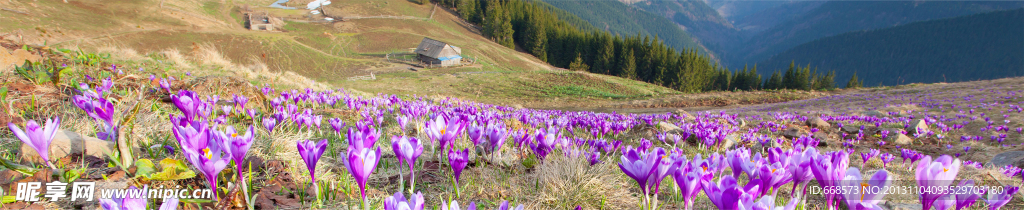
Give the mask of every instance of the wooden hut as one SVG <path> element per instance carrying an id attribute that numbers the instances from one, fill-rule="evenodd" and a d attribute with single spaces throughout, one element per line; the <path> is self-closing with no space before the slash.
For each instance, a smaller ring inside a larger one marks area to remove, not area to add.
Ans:
<path id="1" fill-rule="evenodd" d="M 443 67 L 460 65 L 462 59 L 461 54 L 461 48 L 439 41 L 425 37 L 414 51 L 418 55 L 418 59 L 426 65 L 439 65 Z"/>

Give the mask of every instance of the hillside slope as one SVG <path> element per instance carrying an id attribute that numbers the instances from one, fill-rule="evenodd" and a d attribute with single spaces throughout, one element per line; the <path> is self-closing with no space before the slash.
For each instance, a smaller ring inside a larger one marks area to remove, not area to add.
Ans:
<path id="1" fill-rule="evenodd" d="M 952 82 L 978 80 L 1020 76 L 1024 75 L 1024 32 L 1024 9 L 1016 9 L 945 19 L 921 22 L 877 30 L 853 32 L 820 39 L 795 47 L 757 64 L 764 69 L 785 69 L 793 61 L 801 65 L 809 64 L 821 70 L 836 70 L 836 83 L 845 84 L 854 72 L 869 85 L 891 85 L 924 82 Z"/>
<path id="2" fill-rule="evenodd" d="M 1024 6 L 1024 2 L 1014 1 L 997 1 L 993 2 L 979 1 L 913 1 L 829 1 L 798 17 L 789 20 L 757 34 L 739 48 L 733 51 L 742 55 L 731 59 L 733 65 L 760 61 L 798 45 L 824 37 L 831 36 L 853 31 L 876 29 L 895 26 L 914 22 L 967 15 L 1000 10 L 1016 9 Z"/>
<path id="3" fill-rule="evenodd" d="M 469 98 L 479 101 L 506 104 L 518 102 L 586 99 L 595 97 L 610 101 L 679 93 L 670 89 L 640 82 L 607 76 L 579 76 L 585 73 L 564 72 L 528 54 L 506 48 L 480 35 L 478 27 L 462 20 L 452 11 L 432 5 L 403 0 L 374 0 L 336 1 L 323 10 L 337 19 L 386 15 L 410 17 L 405 19 L 371 18 L 326 23 L 309 21 L 310 10 L 293 10 L 269 8 L 273 0 L 237 0 L 226 3 L 193 0 L 131 1 L 69 0 L 69 4 L 58 1 L 15 1 L 3 7 L 27 14 L 0 11 L 0 37 L 27 43 L 73 49 L 80 47 L 88 51 L 106 49 L 117 57 L 184 63 L 175 67 L 195 71 L 210 71 L 229 68 L 264 69 L 270 72 L 292 72 L 335 87 L 393 94 Z M 464 57 L 475 64 L 456 68 L 410 70 L 411 65 L 389 61 L 389 53 L 406 53 L 425 37 L 434 38 L 462 48 Z M 276 17 L 283 17 L 286 23 L 280 32 L 258 32 L 245 29 L 240 11 L 246 7 L 267 12 Z M 349 81 L 350 76 L 368 76 L 372 73 L 377 80 Z M 586 77 L 586 83 L 566 83 L 565 77 Z M 284 6 L 302 7 L 310 0 L 292 0 Z M 538 84 L 537 88 L 524 88 L 514 85 L 492 85 L 501 83 L 520 84 L 525 83 Z M 480 88 L 504 94 L 480 94 Z M 257 85 L 265 81 L 249 81 Z M 193 62 L 199 65 L 184 65 Z"/>

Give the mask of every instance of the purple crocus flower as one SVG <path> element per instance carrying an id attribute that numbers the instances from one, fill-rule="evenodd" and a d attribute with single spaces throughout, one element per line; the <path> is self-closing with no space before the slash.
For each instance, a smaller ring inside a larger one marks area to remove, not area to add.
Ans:
<path id="1" fill-rule="evenodd" d="M 316 165 L 318 161 L 321 157 L 326 148 L 328 140 L 324 139 L 319 141 L 308 140 L 298 141 L 297 144 L 297 149 L 301 158 L 302 158 L 310 174 L 312 184 L 317 193 L 319 193 L 319 191 L 316 179 Z M 353 172 L 350 166 L 349 168 L 347 163 L 351 161 L 351 150 L 349 153 L 350 160 L 346 162 L 346 166 L 352 174 Z M 359 182 L 359 178 L 357 177 L 357 183 Z"/>
<path id="2" fill-rule="evenodd" d="M 498 210 L 523 210 L 524 208 L 525 207 L 521 204 L 515 207 L 510 209 L 509 201 L 505 200 L 507 201 L 503 201 L 501 205 L 500 204 Z"/>
<path id="3" fill-rule="evenodd" d="M 834 187 L 838 185 L 840 180 L 844 177 L 848 164 L 849 159 L 847 153 L 841 151 L 836 152 L 832 152 L 822 155 L 817 155 L 812 158 L 810 166 L 811 170 L 819 184 L 823 188 Z M 834 199 L 838 197 L 838 194 L 825 194 L 828 209 L 831 209 L 835 208 Z"/>
<path id="4" fill-rule="evenodd" d="M 384 208 L 386 210 L 424 210 L 425 201 L 421 192 L 412 195 L 407 201 L 402 192 L 396 192 L 394 195 L 385 199 Z"/>
<path id="5" fill-rule="evenodd" d="M 509 134 L 505 128 L 499 124 L 495 123 L 488 125 L 484 133 L 483 138 L 486 144 L 484 148 L 488 154 L 492 154 L 498 151 L 504 143 Z"/>
<path id="6" fill-rule="evenodd" d="M 647 180 L 652 178 L 652 174 L 656 173 L 658 166 L 662 160 L 663 157 L 655 153 L 643 153 L 641 151 L 634 149 L 628 145 L 622 156 L 620 156 L 621 161 L 618 165 L 625 174 L 635 180 L 638 184 L 647 199 L 650 188 Z"/>
<path id="7" fill-rule="evenodd" d="M 815 178 L 810 168 L 812 162 L 812 158 L 819 154 L 818 153 L 817 150 L 812 147 L 807 147 L 804 151 L 800 152 L 795 152 L 792 158 L 791 164 L 787 167 L 787 171 L 791 174 L 792 180 L 794 183 L 791 192 L 802 192 L 797 190 L 798 186 L 804 186 L 805 189 L 808 183 Z M 798 194 L 794 193 L 794 197 Z"/>
<path id="8" fill-rule="evenodd" d="M 985 201 L 989 204 L 989 210 L 997 210 L 1006 205 L 1013 197 L 1018 192 L 1020 188 L 1016 186 L 1008 185 L 1000 192 L 994 190 L 990 190 L 987 197 Z"/>
<path id="9" fill-rule="evenodd" d="M 750 150 L 741 147 L 736 149 L 732 150 L 726 152 L 726 156 L 729 160 L 729 164 L 732 169 L 734 177 L 739 177 L 742 173 L 746 172 L 751 179 L 755 176 L 754 171 L 759 167 L 760 163 L 756 160 L 752 160 L 751 157 Z"/>
<path id="10" fill-rule="evenodd" d="M 341 120 L 337 118 L 332 118 L 328 120 L 328 121 L 332 128 L 339 136 L 342 129 L 345 125 L 345 123 Z"/>
<path id="11" fill-rule="evenodd" d="M 479 146 L 482 135 L 483 136 L 486 125 L 469 125 L 467 131 L 467 135 L 472 143 L 475 145 L 473 146 Z"/>
<path id="12" fill-rule="evenodd" d="M 364 148 L 348 147 L 345 164 L 346 168 L 354 178 L 359 186 L 365 209 L 369 208 L 366 199 L 367 199 L 365 191 L 367 181 L 369 177 L 373 172 L 379 162 L 381 157 L 380 149 L 378 146 L 375 151 L 368 148 Z M 322 146 L 319 152 L 322 153 Z M 322 144 L 326 145 L 326 141 Z"/>
<path id="13" fill-rule="evenodd" d="M 919 187 L 945 187 L 950 186 L 958 173 L 962 162 L 958 159 L 955 159 L 948 155 L 943 155 L 933 161 L 932 160 L 931 156 L 925 156 L 918 164 L 915 173 L 915 177 Z M 919 197 L 921 201 L 923 209 L 930 209 L 934 202 L 942 195 L 934 192 L 923 191 Z"/>
<path id="14" fill-rule="evenodd" d="M 417 158 L 423 153 L 423 148 L 418 139 L 414 137 L 399 136 L 392 136 L 392 148 L 396 155 L 396 157 L 399 161 L 399 166 L 403 161 L 407 164 L 409 169 L 411 173 L 411 182 L 414 190 L 415 184 L 415 172 L 414 168 Z M 400 172 L 400 177 L 402 175 Z M 401 168 L 398 169 L 401 171 Z"/>
<path id="15" fill-rule="evenodd" d="M 878 204 L 887 193 L 883 190 L 872 190 L 875 189 L 885 189 L 891 185 L 892 179 L 886 170 L 879 170 L 865 182 L 862 177 L 859 169 L 851 167 L 846 171 L 845 176 L 840 182 L 840 186 L 846 187 L 848 189 L 860 189 L 850 191 L 851 193 L 842 194 L 847 205 L 850 209 L 880 209 Z"/>
<path id="16" fill-rule="evenodd" d="M 233 126 L 227 126 L 226 132 L 214 131 L 217 137 L 219 137 L 221 141 L 224 141 L 227 146 L 225 151 L 231 156 L 231 158 L 235 163 L 239 180 L 242 180 L 243 163 L 248 151 L 251 147 L 254 139 L 253 133 L 255 132 L 253 126 L 250 126 L 244 135 L 240 136 L 236 131 Z"/>
<path id="17" fill-rule="evenodd" d="M 683 162 L 679 161 L 675 161 L 681 158 L 679 155 L 674 154 L 670 154 L 670 156 L 666 156 L 666 153 L 664 149 L 659 147 L 650 155 L 656 155 L 661 156 L 661 160 L 656 166 L 656 168 L 648 180 L 648 188 L 652 189 L 654 194 L 656 195 L 659 193 L 660 187 L 661 182 L 669 175 L 674 174 L 675 170 L 680 166 L 677 166 Z"/>
<path id="18" fill-rule="evenodd" d="M 265 117 L 264 119 L 263 117 L 262 123 L 264 127 L 267 131 L 269 133 L 273 132 L 274 129 L 277 124 L 277 120 L 274 118 L 269 117 Z"/>
<path id="19" fill-rule="evenodd" d="M 48 119 L 42 127 L 33 120 L 29 120 L 25 125 L 25 130 L 20 129 L 19 127 L 12 123 L 8 123 L 8 126 L 12 133 L 25 144 L 28 145 L 35 150 L 42 160 L 48 166 L 56 170 L 56 168 L 49 160 L 49 151 L 50 145 L 60 125 L 60 121 L 59 117 L 55 117 L 52 119 Z"/>
<path id="20" fill-rule="evenodd" d="M 880 160 L 882 161 L 883 165 L 883 169 L 887 167 L 887 164 L 895 160 L 895 156 L 890 153 L 883 153 L 885 154 L 880 154 Z"/>
<path id="21" fill-rule="evenodd" d="M 956 210 L 960 210 L 971 206 L 982 196 L 974 190 L 969 190 L 966 193 L 956 194 Z M 958 185 L 962 189 L 974 189 L 974 180 L 961 180 Z"/>
<path id="22" fill-rule="evenodd" d="M 451 205 L 447 205 L 449 204 L 443 199 L 441 200 L 442 204 L 440 210 L 462 210 L 459 206 L 457 201 L 452 201 Z M 466 210 L 476 210 L 476 207 L 475 202 L 471 202 L 467 208 Z"/>
<path id="23" fill-rule="evenodd" d="M 457 185 L 462 171 L 467 165 L 469 161 L 469 149 L 464 149 L 461 151 L 454 150 L 450 147 L 448 155 L 448 160 L 452 168 L 455 181 L 456 186 Z"/>
<path id="24" fill-rule="evenodd" d="M 142 196 L 128 195 L 121 198 L 103 199 L 99 199 L 99 203 L 102 208 L 106 210 L 127 210 L 146 209 L 147 205 L 147 200 Z M 134 186 L 130 186 L 125 192 L 143 192 L 147 187 L 144 186 L 144 189 L 139 189 Z M 176 198 L 174 204 L 175 208 L 177 205 Z M 162 205 L 161 210 L 164 209 Z"/>
<path id="25" fill-rule="evenodd" d="M 456 138 L 462 133 L 466 126 L 460 119 L 456 119 L 456 117 L 450 117 L 450 119 L 446 119 L 446 118 L 440 115 L 436 117 L 434 121 L 428 125 L 426 130 L 429 137 L 434 141 L 438 141 L 441 147 L 443 152 L 452 142 Z"/>
<path id="26" fill-rule="evenodd" d="M 176 94 L 172 94 L 171 99 L 173 103 L 184 115 L 185 119 L 191 122 L 195 121 L 195 117 L 199 115 L 201 110 L 204 103 L 200 101 L 198 94 L 194 92 L 186 90 L 181 90 Z"/>
<path id="27" fill-rule="evenodd" d="M 233 93 L 233 99 L 234 105 L 238 107 L 240 109 L 244 109 L 245 107 L 245 106 L 249 100 L 248 98 L 242 95 L 234 95 Z"/>
<path id="28" fill-rule="evenodd" d="M 714 205 L 721 210 L 744 210 L 748 209 L 752 206 L 759 187 L 755 184 L 749 184 L 746 186 L 739 186 L 736 179 L 732 176 L 726 175 L 719 180 L 718 183 L 714 183 L 709 180 L 701 180 L 702 189 Z"/>
<path id="29" fill-rule="evenodd" d="M 380 136 L 380 132 L 375 129 L 371 128 L 368 124 L 361 123 L 357 123 L 355 130 L 351 126 L 347 134 L 348 139 L 349 147 L 357 151 L 363 148 L 372 148 Z"/>
<path id="30" fill-rule="evenodd" d="M 548 132 L 546 133 L 542 130 L 538 129 L 535 133 L 535 141 L 531 141 L 530 144 L 531 149 L 536 153 L 538 159 L 543 161 L 548 154 L 554 149 L 556 142 L 557 134 L 553 132 Z"/>
<path id="31" fill-rule="evenodd" d="M 706 166 L 702 166 L 699 164 L 706 164 L 699 154 L 696 154 L 692 161 L 686 161 L 685 157 L 679 156 L 682 162 L 677 170 L 674 171 L 673 178 L 680 190 L 680 193 L 684 200 L 684 208 L 688 210 L 692 208 L 693 200 L 701 191 L 701 181 L 710 181 L 714 176 L 711 171 L 706 170 Z"/>
<path id="32" fill-rule="evenodd" d="M 224 146 L 223 143 L 214 138 L 207 137 L 208 141 L 208 145 L 200 150 L 191 150 L 197 152 L 190 152 L 186 153 L 190 160 L 193 160 L 193 165 L 197 167 L 204 175 L 210 185 L 211 189 L 217 189 L 217 178 L 219 173 L 225 168 L 226 168 L 230 160 L 228 155 L 223 150 Z M 208 133 L 204 135 L 210 135 L 208 130 L 204 129 Z M 214 199 L 216 200 L 217 196 L 215 192 Z"/>
<path id="33" fill-rule="evenodd" d="M 599 151 L 595 151 L 587 153 L 587 157 L 589 162 L 591 166 L 598 164 L 602 162 L 600 158 L 601 156 L 601 152 Z"/>
<path id="34" fill-rule="evenodd" d="M 773 197 L 778 191 L 777 188 L 793 180 L 792 174 L 786 172 L 786 168 L 780 163 L 774 163 L 772 164 L 764 164 L 757 170 L 758 176 L 761 181 L 760 186 L 760 190 L 759 195 L 762 196 L 768 195 L 769 191 L 771 192 Z"/>
<path id="35" fill-rule="evenodd" d="M 406 127 L 408 123 L 410 117 L 406 115 L 399 115 L 395 117 L 396 121 L 403 133 L 406 131 Z"/>

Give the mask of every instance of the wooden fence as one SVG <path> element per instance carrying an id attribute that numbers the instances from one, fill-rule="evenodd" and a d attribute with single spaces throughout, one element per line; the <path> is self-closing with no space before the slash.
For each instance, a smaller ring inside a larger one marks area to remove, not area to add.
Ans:
<path id="1" fill-rule="evenodd" d="M 375 77 L 373 73 L 372 72 L 368 75 L 364 76 L 356 76 L 347 78 L 348 81 L 368 80 L 375 80 Z"/>

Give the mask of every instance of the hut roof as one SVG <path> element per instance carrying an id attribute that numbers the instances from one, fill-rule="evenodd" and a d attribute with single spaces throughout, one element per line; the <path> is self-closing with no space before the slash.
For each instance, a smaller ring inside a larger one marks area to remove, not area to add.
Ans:
<path id="1" fill-rule="evenodd" d="M 461 54 L 461 48 L 450 45 L 443 42 L 428 38 L 425 37 L 418 46 L 414 52 L 420 54 L 433 58 L 446 58 L 454 56 L 457 56 Z"/>

